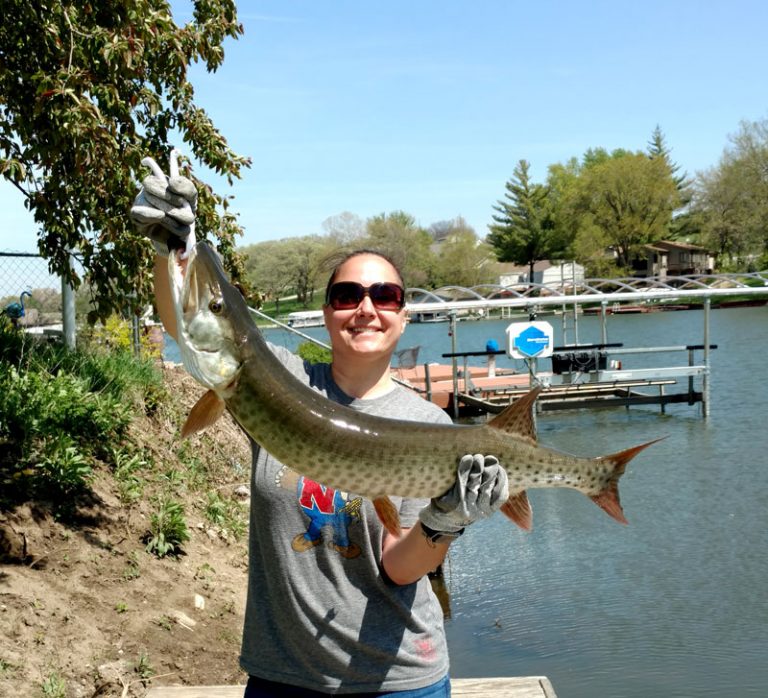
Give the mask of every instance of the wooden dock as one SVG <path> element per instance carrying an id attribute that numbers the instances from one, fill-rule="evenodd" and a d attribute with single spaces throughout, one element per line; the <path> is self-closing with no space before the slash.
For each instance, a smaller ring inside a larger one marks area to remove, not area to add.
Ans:
<path id="1" fill-rule="evenodd" d="M 507 677 L 451 679 L 451 690 L 453 698 L 557 698 L 552 685 L 547 677 Z M 245 686 L 175 686 L 150 688 L 145 698 L 242 698 Z"/>

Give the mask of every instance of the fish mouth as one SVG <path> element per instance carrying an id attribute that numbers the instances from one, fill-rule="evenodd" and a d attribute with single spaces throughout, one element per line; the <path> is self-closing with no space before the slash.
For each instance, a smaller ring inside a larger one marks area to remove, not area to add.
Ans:
<path id="1" fill-rule="evenodd" d="M 176 320 L 176 338 L 185 368 L 200 384 L 217 391 L 224 391 L 231 385 L 239 370 L 241 359 L 229 304 L 239 302 L 247 315 L 247 307 L 240 293 L 229 282 L 216 252 L 204 241 L 192 248 L 185 260 L 181 259 L 179 253 L 172 251 L 169 256 L 168 265 L 170 293 Z"/>
<path id="2" fill-rule="evenodd" d="M 169 253 L 169 272 L 171 296 L 175 309 L 181 313 L 179 319 L 185 324 L 198 313 L 218 301 L 229 303 L 240 301 L 244 306 L 244 301 L 238 292 L 230 284 L 217 254 L 207 242 L 200 242 L 192 248 L 185 259 L 181 260 L 181 252 L 174 250 Z"/>

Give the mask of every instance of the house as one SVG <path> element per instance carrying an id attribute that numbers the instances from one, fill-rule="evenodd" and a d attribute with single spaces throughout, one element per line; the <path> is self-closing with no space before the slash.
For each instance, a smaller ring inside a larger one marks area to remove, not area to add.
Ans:
<path id="1" fill-rule="evenodd" d="M 550 286 L 572 285 L 573 281 L 580 283 L 584 281 L 584 266 L 574 262 L 555 262 L 544 260 L 534 263 L 534 283 Z M 530 267 L 526 265 L 522 266 L 507 264 L 500 264 L 499 284 L 503 286 L 515 286 L 529 283 Z"/>
<path id="2" fill-rule="evenodd" d="M 686 243 L 663 240 L 643 247 L 647 255 L 645 260 L 639 259 L 635 267 L 636 271 L 645 276 L 661 277 L 712 273 L 715 263 L 715 257 L 708 252 L 706 248 Z"/>

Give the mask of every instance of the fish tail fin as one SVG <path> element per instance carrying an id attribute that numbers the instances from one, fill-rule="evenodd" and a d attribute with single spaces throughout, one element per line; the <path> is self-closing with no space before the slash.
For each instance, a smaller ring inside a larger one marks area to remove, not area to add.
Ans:
<path id="1" fill-rule="evenodd" d="M 212 390 L 208 390 L 195 404 L 191 410 L 181 430 L 181 437 L 185 438 L 212 425 L 221 417 L 225 409 L 225 402 Z"/>
<path id="2" fill-rule="evenodd" d="M 399 514 L 394 504 L 388 496 L 374 498 L 373 503 L 378 516 L 384 526 L 389 533 L 399 538 L 402 534 L 402 530 L 400 522 Z"/>
<path id="3" fill-rule="evenodd" d="M 501 512 L 521 528 L 526 531 L 530 531 L 532 527 L 532 509 L 525 490 L 509 495 L 508 500 L 502 505 Z"/>
<path id="4" fill-rule="evenodd" d="M 627 524 L 620 502 L 618 487 L 618 481 L 625 471 L 627 464 L 641 451 L 667 437 L 662 437 L 610 455 L 599 457 L 595 461 L 604 461 L 612 464 L 613 468 L 608 482 L 602 490 L 594 495 L 589 495 L 592 500 L 609 515 L 620 523 Z"/>

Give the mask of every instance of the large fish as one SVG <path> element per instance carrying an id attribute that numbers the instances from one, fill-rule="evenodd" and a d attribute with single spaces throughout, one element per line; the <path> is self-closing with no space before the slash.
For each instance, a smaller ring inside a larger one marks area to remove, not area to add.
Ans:
<path id="1" fill-rule="evenodd" d="M 484 425 L 433 424 L 375 417 L 328 400 L 289 373 L 271 351 L 254 322 L 241 293 L 229 281 L 216 253 L 203 242 L 190 253 L 184 275 L 174 253 L 169 257 L 171 295 L 176 314 L 177 338 L 184 366 L 196 380 L 209 389 L 192 409 L 181 433 L 186 436 L 213 423 L 227 409 L 248 434 L 277 459 L 299 473 L 334 488 L 372 498 L 379 517 L 390 532 L 400 534 L 399 516 L 388 495 L 427 499 L 441 495 L 454 484 L 458 459 L 468 453 L 495 454 L 508 472 L 510 495 L 501 511 L 525 530 L 531 529 L 532 511 L 525 491 L 530 488 L 569 487 L 584 493 L 616 520 L 626 524 L 619 498 L 618 481 L 631 458 L 654 441 L 598 458 L 575 457 L 537 445 L 533 415 L 538 388 L 531 391 Z"/>

